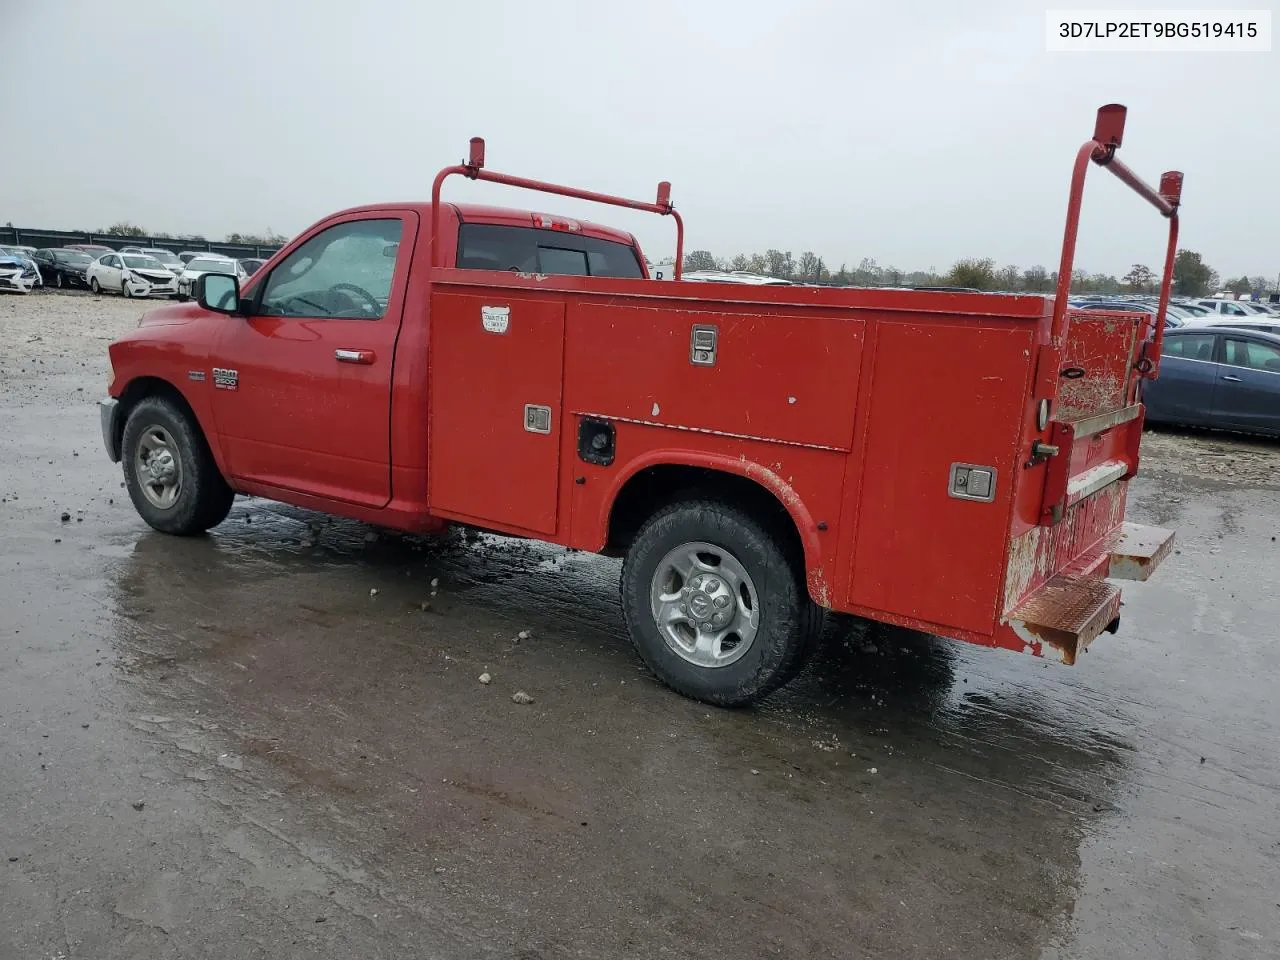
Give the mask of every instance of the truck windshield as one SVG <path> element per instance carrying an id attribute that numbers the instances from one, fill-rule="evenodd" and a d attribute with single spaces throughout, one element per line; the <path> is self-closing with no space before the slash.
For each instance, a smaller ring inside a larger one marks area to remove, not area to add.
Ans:
<path id="1" fill-rule="evenodd" d="M 458 268 L 583 276 L 596 276 L 640 279 L 643 275 L 634 247 L 625 244 L 567 232 L 481 223 L 463 223 L 459 230 Z"/>

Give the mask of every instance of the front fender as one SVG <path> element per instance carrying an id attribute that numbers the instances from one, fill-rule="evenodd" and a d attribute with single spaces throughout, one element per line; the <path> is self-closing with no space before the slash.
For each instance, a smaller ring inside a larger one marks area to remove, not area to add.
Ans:
<path id="1" fill-rule="evenodd" d="M 184 390 L 168 379 L 149 375 L 141 375 L 127 380 L 118 373 L 110 388 L 111 401 L 104 401 L 102 414 L 105 444 L 113 461 L 118 461 L 121 451 L 123 431 L 132 407 L 143 398 L 150 396 L 165 396 L 185 408 L 197 425 L 222 475 L 229 480 L 230 475 L 214 425 L 212 411 L 206 398 L 193 390 Z M 111 422 L 112 438 L 107 438 L 108 416 Z M 207 379 L 191 386 L 202 386 Z"/>

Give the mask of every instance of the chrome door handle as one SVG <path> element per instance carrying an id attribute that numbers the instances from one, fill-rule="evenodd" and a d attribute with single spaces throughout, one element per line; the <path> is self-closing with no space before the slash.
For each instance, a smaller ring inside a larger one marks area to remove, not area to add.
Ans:
<path id="1" fill-rule="evenodd" d="M 368 365 L 373 363 L 375 358 L 374 352 L 369 350 L 347 349 L 337 349 L 335 352 L 335 359 L 340 362 Z"/>
<path id="2" fill-rule="evenodd" d="M 1234 376 L 1228 375 L 1224 375 L 1221 380 L 1232 382 L 1242 382 L 1241 378 Z"/>

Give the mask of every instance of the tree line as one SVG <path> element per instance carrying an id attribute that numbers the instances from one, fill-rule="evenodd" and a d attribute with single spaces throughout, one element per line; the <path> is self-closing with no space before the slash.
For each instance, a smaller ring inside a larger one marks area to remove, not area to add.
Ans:
<path id="1" fill-rule="evenodd" d="M 1011 264 L 1000 267 L 990 258 L 961 258 L 945 274 L 929 270 L 906 270 L 878 263 L 874 258 L 863 258 L 855 268 L 843 263 L 834 271 L 812 251 L 803 252 L 797 260 L 790 251 L 769 250 L 763 253 L 739 254 L 725 260 L 706 250 L 692 250 L 684 257 L 684 271 L 713 270 L 750 272 L 798 282 L 867 287 L 910 287 L 948 285 L 991 291 L 1050 293 L 1057 287 L 1058 273 L 1037 265 L 1025 269 Z M 1277 288 L 1269 278 L 1244 276 L 1222 283 L 1218 272 L 1205 263 L 1199 253 L 1184 248 L 1176 253 L 1173 281 L 1175 295 L 1202 296 L 1224 289 L 1237 294 L 1265 294 Z M 1123 277 L 1080 270 L 1073 271 L 1070 288 L 1073 293 L 1155 293 L 1161 277 L 1145 264 L 1134 264 Z"/>
<path id="2" fill-rule="evenodd" d="M 131 237 L 149 237 L 157 239 L 180 240 L 190 240 L 208 242 L 208 238 L 199 234 L 172 234 L 165 232 L 151 232 L 138 225 L 128 222 L 118 222 L 107 227 L 93 232 L 100 235 Z M 288 242 L 288 237 L 274 232 L 268 227 L 264 234 L 246 233 L 231 233 L 226 235 L 223 242 L 252 245 L 279 246 Z"/>

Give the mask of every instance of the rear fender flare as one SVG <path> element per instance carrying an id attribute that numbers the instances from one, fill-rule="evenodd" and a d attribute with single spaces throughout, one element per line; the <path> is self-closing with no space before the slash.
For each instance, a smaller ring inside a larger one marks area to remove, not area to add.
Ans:
<path id="1" fill-rule="evenodd" d="M 823 546 L 818 536 L 817 526 L 810 511 L 794 488 L 775 472 L 745 457 L 734 458 L 685 449 L 663 449 L 649 452 L 630 461 L 612 477 L 612 482 L 602 502 L 593 537 L 597 550 L 603 549 L 608 539 L 612 514 L 620 493 L 634 476 L 645 469 L 668 466 L 701 468 L 749 479 L 772 495 L 787 513 L 795 527 L 803 550 L 807 584 L 812 600 L 829 608 L 832 594 Z"/>

